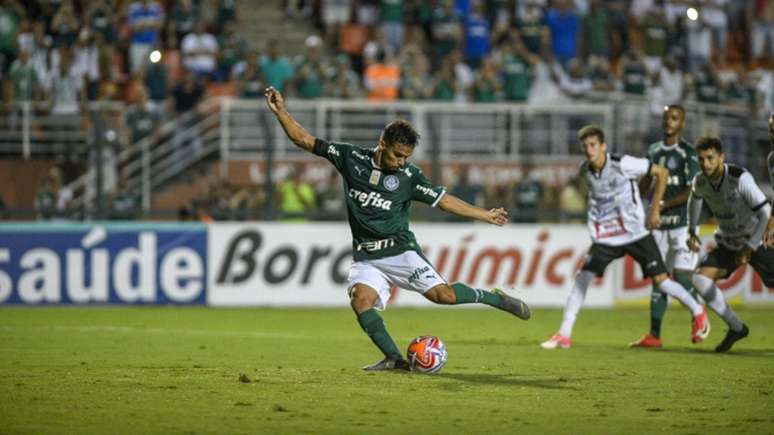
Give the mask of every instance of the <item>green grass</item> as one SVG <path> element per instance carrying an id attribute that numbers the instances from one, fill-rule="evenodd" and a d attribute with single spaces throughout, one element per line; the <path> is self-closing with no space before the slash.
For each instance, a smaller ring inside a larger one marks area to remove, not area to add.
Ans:
<path id="1" fill-rule="evenodd" d="M 528 323 L 490 309 L 390 309 L 383 314 L 389 329 L 402 348 L 415 336 L 428 333 L 440 336 L 447 344 L 450 360 L 442 372 L 436 376 L 407 373 L 363 373 L 360 366 L 380 360 L 380 355 L 359 328 L 351 312 L 341 309 L 67 308 L 13 308 L 0 310 L 0 433 L 162 433 L 166 434 L 311 433 L 349 434 L 450 433 L 482 434 L 499 433 L 648 433 L 673 434 L 774 433 L 774 309 L 749 309 L 738 312 L 751 328 L 751 337 L 738 343 L 730 355 L 711 352 L 724 335 L 724 324 L 713 315 L 713 331 L 707 342 L 694 347 L 689 341 L 689 316 L 675 307 L 668 313 L 664 328 L 666 347 L 662 351 L 632 350 L 625 345 L 647 330 L 647 309 L 584 310 L 580 315 L 571 351 L 544 351 L 537 346 L 559 326 L 560 310 L 537 310 Z M 252 382 L 239 382 L 244 373 Z"/>

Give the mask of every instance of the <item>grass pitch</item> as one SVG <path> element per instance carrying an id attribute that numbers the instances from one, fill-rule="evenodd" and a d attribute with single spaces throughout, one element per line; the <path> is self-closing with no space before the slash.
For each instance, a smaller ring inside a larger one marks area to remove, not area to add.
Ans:
<path id="1" fill-rule="evenodd" d="M 537 344 L 556 330 L 562 313 L 558 310 L 536 310 L 528 323 L 491 309 L 390 309 L 383 314 L 390 332 L 402 348 L 416 335 L 436 334 L 447 343 L 449 362 L 439 375 L 404 373 L 363 373 L 360 366 L 380 360 L 380 354 L 360 330 L 353 315 L 345 309 L 227 309 L 139 308 L 13 308 L 0 310 L 0 433 L 112 433 L 217 434 L 266 433 L 394 434 L 407 432 L 484 434 L 501 433 L 653 433 L 666 434 L 774 433 L 774 308 L 738 310 L 752 332 L 727 355 L 711 352 L 724 335 L 724 324 L 714 315 L 709 341 L 696 346 L 689 343 L 689 317 L 683 309 L 671 308 L 664 325 L 665 348 L 661 351 L 628 349 L 627 343 L 647 331 L 647 309 L 584 310 L 580 315 L 571 351 L 544 351 Z"/>

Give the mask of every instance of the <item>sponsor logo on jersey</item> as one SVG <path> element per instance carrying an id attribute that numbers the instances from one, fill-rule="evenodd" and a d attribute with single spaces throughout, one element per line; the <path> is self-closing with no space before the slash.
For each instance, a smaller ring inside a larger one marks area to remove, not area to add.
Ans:
<path id="1" fill-rule="evenodd" d="M 384 210 L 390 210 L 393 201 L 382 198 L 381 194 L 373 191 L 366 193 L 350 187 L 349 193 L 349 197 L 358 202 L 361 208 L 371 207 L 380 208 Z"/>
<path id="2" fill-rule="evenodd" d="M 368 157 L 357 151 L 353 150 L 352 153 L 353 156 L 358 158 L 362 160 L 367 160 Z"/>
<path id="3" fill-rule="evenodd" d="M 438 193 L 433 190 L 432 189 L 425 186 L 419 185 L 418 184 L 415 188 L 424 194 L 429 196 L 433 198 L 437 198 L 438 194 Z"/>
<path id="4" fill-rule="evenodd" d="M 329 146 L 327 149 L 327 154 L 335 156 L 340 157 L 340 153 L 339 152 L 333 145 L 329 145 Z"/>
<path id="5" fill-rule="evenodd" d="M 423 266 L 425 267 L 416 268 L 410 276 L 409 275 L 408 282 L 412 283 L 416 281 L 420 278 L 420 275 L 431 270 L 429 266 Z"/>
<path id="6" fill-rule="evenodd" d="M 366 173 L 366 169 L 362 167 L 355 165 L 353 167 L 358 176 L 362 176 L 365 171 Z"/>
<path id="7" fill-rule="evenodd" d="M 378 240 L 362 242 L 363 243 L 358 244 L 357 249 L 359 251 L 364 250 L 370 252 L 376 251 L 395 246 L 395 240 L 392 238 Z"/>
<path id="8" fill-rule="evenodd" d="M 374 169 L 371 173 L 369 180 L 369 183 L 373 185 L 378 185 L 379 181 L 381 177 L 381 172 L 378 170 Z"/>
<path id="9" fill-rule="evenodd" d="M 390 191 L 395 191 L 399 186 L 399 179 L 394 175 L 389 175 L 385 177 L 383 182 L 386 189 Z"/>

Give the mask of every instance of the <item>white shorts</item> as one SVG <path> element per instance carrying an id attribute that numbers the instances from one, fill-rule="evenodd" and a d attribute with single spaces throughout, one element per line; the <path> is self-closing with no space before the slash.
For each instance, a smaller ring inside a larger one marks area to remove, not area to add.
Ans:
<path id="1" fill-rule="evenodd" d="M 446 282 L 435 269 L 432 265 L 415 251 L 407 251 L 398 255 L 379 259 L 354 262 L 350 268 L 348 280 L 348 293 L 351 293 L 352 288 L 359 283 L 373 288 L 378 292 L 379 299 L 375 308 L 379 310 L 385 309 L 390 297 L 390 291 L 391 285 L 423 294 L 428 290 L 440 284 L 445 284 Z"/>
<path id="2" fill-rule="evenodd" d="M 698 261 L 698 253 L 693 252 L 687 247 L 688 233 L 688 226 L 667 230 L 653 230 L 652 234 L 657 244 L 667 270 L 671 273 L 674 269 L 693 271 L 696 269 Z"/>

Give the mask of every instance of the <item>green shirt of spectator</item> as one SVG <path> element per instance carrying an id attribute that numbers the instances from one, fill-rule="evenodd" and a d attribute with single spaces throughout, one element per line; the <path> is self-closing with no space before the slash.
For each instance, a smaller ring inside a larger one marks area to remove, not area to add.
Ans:
<path id="1" fill-rule="evenodd" d="M 381 22 L 403 22 L 403 0 L 382 0 L 381 5 Z"/>
<path id="2" fill-rule="evenodd" d="M 312 186 L 307 183 L 302 182 L 296 178 L 294 179 L 289 179 L 281 183 L 279 187 L 280 201 L 280 208 L 283 218 L 293 220 L 303 220 L 308 212 L 312 211 L 316 202 L 315 192 Z"/>
<path id="3" fill-rule="evenodd" d="M 496 84 L 489 80 L 481 76 L 474 84 L 474 101 L 477 102 L 486 103 L 497 102 L 497 89 Z"/>
<path id="4" fill-rule="evenodd" d="M 314 59 L 304 56 L 299 59 L 295 69 L 297 72 L 295 80 L 297 89 L 298 97 L 307 99 L 318 98 L 322 95 L 322 93 L 325 67 L 319 59 Z"/>
<path id="5" fill-rule="evenodd" d="M 16 53 L 16 38 L 20 22 L 20 18 L 12 8 L 8 6 L 0 6 L 0 52 L 7 53 Z"/>
<path id="6" fill-rule="evenodd" d="M 238 38 L 233 34 L 228 35 L 222 35 L 218 37 L 218 44 L 220 48 L 218 65 L 220 70 L 227 76 L 232 70 L 234 66 L 242 60 L 248 48 L 246 43 L 242 38 Z"/>
<path id="7" fill-rule="evenodd" d="M 628 62 L 623 69 L 623 89 L 625 93 L 639 95 L 644 95 L 646 90 L 647 71 L 644 64 L 640 62 Z"/>
<path id="8" fill-rule="evenodd" d="M 666 55 L 668 35 L 668 28 L 664 19 L 660 19 L 656 16 L 650 14 L 644 18 L 642 27 L 643 29 L 644 42 L 643 46 L 645 55 L 653 57 L 662 57 Z"/>
<path id="9" fill-rule="evenodd" d="M 433 99 L 441 101 L 453 101 L 455 98 L 455 92 L 454 85 L 453 81 L 445 78 L 440 78 L 437 82 L 434 89 L 433 95 Z"/>
<path id="10" fill-rule="evenodd" d="M 504 56 L 503 61 L 504 87 L 504 95 L 506 100 L 521 102 L 526 101 L 528 97 L 530 84 L 529 65 L 522 57 L 508 53 Z"/>
<path id="11" fill-rule="evenodd" d="M 294 76 L 293 67 L 287 59 L 276 54 L 277 47 L 276 47 L 277 42 L 275 41 L 269 43 L 275 45 L 269 48 L 270 54 L 261 58 L 260 63 L 261 70 L 268 86 L 272 86 L 281 92 L 284 92 L 286 83 L 289 80 Z"/>
<path id="12" fill-rule="evenodd" d="M 28 60 L 28 54 L 24 53 L 21 58 L 13 62 L 9 73 L 9 77 L 12 84 L 13 96 L 13 100 L 18 102 L 23 101 L 33 101 L 35 93 L 39 86 L 38 77 L 33 66 Z"/>
<path id="13" fill-rule="evenodd" d="M 604 9 L 598 8 L 596 10 L 592 9 L 583 19 L 583 27 L 585 39 L 589 54 L 607 57 L 608 53 L 608 23 L 607 14 Z M 596 3 L 591 4 L 596 5 Z"/>
<path id="14" fill-rule="evenodd" d="M 128 116 L 127 123 L 131 131 L 132 142 L 136 143 L 151 135 L 155 129 L 159 121 L 158 116 L 153 113 L 143 109 L 139 109 L 131 112 Z"/>
<path id="15" fill-rule="evenodd" d="M 696 74 L 695 90 L 698 101 L 706 103 L 719 103 L 720 99 L 720 90 L 717 82 L 714 76 L 709 71 L 701 71 Z"/>

